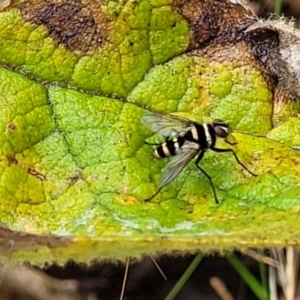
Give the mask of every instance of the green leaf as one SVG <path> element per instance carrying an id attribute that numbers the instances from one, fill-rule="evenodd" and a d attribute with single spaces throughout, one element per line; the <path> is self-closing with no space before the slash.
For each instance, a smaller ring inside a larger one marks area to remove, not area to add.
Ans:
<path id="1" fill-rule="evenodd" d="M 293 109 L 282 109 L 276 119 L 284 121 L 275 129 L 272 121 L 274 110 L 273 91 L 262 70 L 239 57 L 223 62 L 209 57 L 204 53 L 188 52 L 191 37 L 188 21 L 170 1 L 151 1 L 145 0 L 122 2 L 105 1 L 101 4 L 76 4 L 34 0 L 19 2 L 0 13 L 0 222 L 6 226 L 0 229 L 0 244 L 3 255 L 15 261 L 28 260 L 35 263 L 50 261 L 64 262 L 71 258 L 82 261 L 107 258 L 115 259 L 175 251 L 187 252 L 221 250 L 234 248 L 299 245 L 300 175 L 300 154 L 290 146 L 299 146 L 299 118 L 294 112 L 300 108 L 294 102 Z M 163 138 L 155 135 L 141 124 L 140 118 L 148 109 L 178 114 L 202 123 L 209 122 L 216 118 L 229 122 L 234 131 L 233 136 L 238 144 L 232 147 L 242 162 L 258 176 L 254 177 L 241 168 L 230 153 L 221 154 L 208 151 L 201 165 L 212 178 L 221 205 L 215 204 L 211 187 L 208 181 L 191 162 L 175 180 L 167 186 L 149 203 L 144 200 L 154 194 L 167 161 L 152 158 L 154 147 L 147 145 L 145 141 L 161 142 Z M 67 15 L 72 20 L 65 23 Z"/>

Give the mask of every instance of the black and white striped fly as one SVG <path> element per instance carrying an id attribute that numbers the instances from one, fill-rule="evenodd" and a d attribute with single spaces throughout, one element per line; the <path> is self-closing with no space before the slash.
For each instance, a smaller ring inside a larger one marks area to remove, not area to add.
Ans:
<path id="1" fill-rule="evenodd" d="M 252 172 L 242 163 L 241 163 L 234 150 L 230 148 L 225 149 L 215 147 L 217 139 L 222 139 L 227 143 L 231 145 L 237 144 L 229 142 L 226 138 L 230 135 L 231 129 L 229 125 L 221 120 L 216 119 L 210 124 L 199 124 L 188 119 L 168 114 L 160 113 L 150 112 L 143 115 L 141 119 L 142 123 L 152 131 L 161 135 L 166 138 L 165 142 L 158 144 L 151 144 L 158 146 L 152 155 L 156 158 L 164 158 L 172 156 L 163 173 L 159 183 L 157 192 L 153 196 L 145 201 L 149 201 L 155 197 L 161 190 L 165 186 L 177 177 L 177 176 L 190 161 L 198 154 L 195 163 L 198 169 L 206 176 L 210 183 L 213 191 L 215 202 L 219 204 L 214 185 L 210 176 L 201 168 L 199 164 L 205 153 L 209 149 L 218 152 L 231 152 L 234 156 L 238 164 L 242 166 L 245 170 L 253 176 L 257 176 Z"/>

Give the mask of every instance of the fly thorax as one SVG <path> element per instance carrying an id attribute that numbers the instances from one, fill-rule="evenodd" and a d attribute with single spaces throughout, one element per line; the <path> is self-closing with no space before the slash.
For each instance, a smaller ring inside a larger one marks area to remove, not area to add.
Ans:
<path id="1" fill-rule="evenodd" d="M 199 136 L 197 128 L 194 126 L 193 126 L 190 131 L 191 131 L 192 137 L 194 140 L 195 141 L 197 141 L 198 143 L 199 139 Z"/>

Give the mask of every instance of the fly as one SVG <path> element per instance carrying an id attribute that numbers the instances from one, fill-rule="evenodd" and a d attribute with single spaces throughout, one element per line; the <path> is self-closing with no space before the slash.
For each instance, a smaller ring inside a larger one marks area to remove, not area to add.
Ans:
<path id="1" fill-rule="evenodd" d="M 230 142 L 226 139 L 230 133 L 231 129 L 228 124 L 218 119 L 213 120 L 212 124 L 200 124 L 184 118 L 168 114 L 149 112 L 142 116 L 141 122 L 152 131 L 161 135 L 166 138 L 165 142 L 161 144 L 155 144 L 158 146 L 152 155 L 156 158 L 164 158 L 172 156 L 163 173 L 159 183 L 157 192 L 153 196 L 145 201 L 149 201 L 155 197 L 161 190 L 165 186 L 171 182 L 196 155 L 197 157 L 195 163 L 197 167 L 206 177 L 209 181 L 214 195 L 215 202 L 219 204 L 214 185 L 210 176 L 201 168 L 199 164 L 208 148 L 216 152 L 231 152 L 234 156 L 238 164 L 244 168 L 249 173 L 253 176 L 258 176 L 252 172 L 242 163 L 241 163 L 234 150 L 230 148 L 227 149 L 217 148 L 215 146 L 217 139 L 222 139 L 227 143 L 231 145 L 237 144 Z"/>

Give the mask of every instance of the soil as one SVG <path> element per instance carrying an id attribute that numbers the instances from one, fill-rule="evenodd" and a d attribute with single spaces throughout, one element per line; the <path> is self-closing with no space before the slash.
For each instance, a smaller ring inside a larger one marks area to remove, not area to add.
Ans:
<path id="1" fill-rule="evenodd" d="M 193 260 L 194 256 L 181 257 L 169 256 L 165 256 L 155 259 L 166 276 L 167 282 L 162 276 L 151 259 L 147 257 L 141 261 L 130 263 L 128 275 L 123 299 L 132 300 L 141 300 L 164 299 Z M 92 299 L 107 300 L 119 299 L 120 297 L 125 270 L 124 264 L 100 263 L 94 263 L 89 267 L 71 262 L 64 267 L 52 266 L 45 269 L 46 273 L 57 278 L 64 279 L 75 279 L 79 281 L 79 290 L 83 299 L 88 299 L 93 295 Z M 177 296 L 176 300 L 194 300 L 198 299 L 220 300 L 220 298 L 214 289 L 210 284 L 210 278 L 217 277 L 222 280 L 235 300 L 256 300 L 257 298 L 247 286 L 241 278 L 232 268 L 225 258 L 215 256 L 211 256 L 203 259 L 198 267 Z M 238 255 L 244 265 L 255 275 L 259 278 L 259 267 L 257 262 L 246 256 Z"/>

